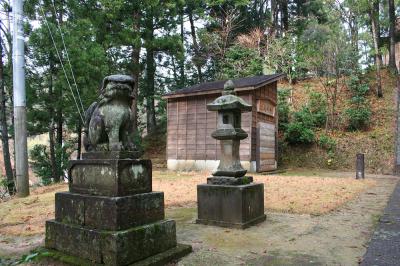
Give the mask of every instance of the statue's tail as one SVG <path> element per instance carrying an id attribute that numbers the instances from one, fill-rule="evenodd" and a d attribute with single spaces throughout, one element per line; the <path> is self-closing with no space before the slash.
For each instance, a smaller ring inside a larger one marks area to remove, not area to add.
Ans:
<path id="1" fill-rule="evenodd" d="M 99 103 L 95 102 L 93 103 L 92 103 L 86 111 L 84 115 L 85 124 L 84 125 L 85 129 L 88 130 L 90 121 L 93 113 L 97 107 Z"/>
<path id="2" fill-rule="evenodd" d="M 92 116 L 98 105 L 98 104 L 99 103 L 95 102 L 90 105 L 90 107 L 85 111 L 84 115 L 84 119 L 83 136 L 83 144 L 86 151 L 90 151 L 92 147 L 89 140 L 89 126 L 91 119 Z"/>

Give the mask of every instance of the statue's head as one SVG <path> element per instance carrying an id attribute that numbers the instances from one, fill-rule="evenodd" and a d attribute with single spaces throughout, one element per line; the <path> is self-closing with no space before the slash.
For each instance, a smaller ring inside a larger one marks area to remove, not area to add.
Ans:
<path id="1" fill-rule="evenodd" d="M 133 89 L 135 84 L 135 80 L 130 76 L 126 75 L 112 75 L 104 78 L 101 90 L 100 92 L 101 98 L 113 99 L 117 98 L 128 99 L 131 101 L 134 97 L 133 93 Z"/>

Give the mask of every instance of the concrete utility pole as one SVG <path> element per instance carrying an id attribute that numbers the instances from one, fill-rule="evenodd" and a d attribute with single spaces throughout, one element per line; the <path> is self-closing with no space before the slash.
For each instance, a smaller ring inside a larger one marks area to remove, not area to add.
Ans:
<path id="1" fill-rule="evenodd" d="M 27 141 L 26 109 L 25 77 L 24 39 L 23 22 L 23 0 L 13 0 L 13 81 L 14 109 L 14 127 L 15 132 L 14 139 L 15 159 L 16 163 L 15 167 L 16 171 L 16 180 L 17 196 L 22 197 L 29 196 L 29 185 L 28 164 Z"/>

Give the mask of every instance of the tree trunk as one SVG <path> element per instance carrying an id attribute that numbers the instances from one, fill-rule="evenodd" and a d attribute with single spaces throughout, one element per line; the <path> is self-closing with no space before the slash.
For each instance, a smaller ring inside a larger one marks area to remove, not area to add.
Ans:
<path id="1" fill-rule="evenodd" d="M 271 25 L 270 34 L 272 39 L 276 36 L 278 23 L 278 0 L 271 0 Z"/>
<path id="2" fill-rule="evenodd" d="M 146 90 L 144 94 L 145 95 L 146 103 L 147 127 L 147 133 L 151 134 L 155 133 L 156 129 L 155 100 L 154 102 L 155 90 L 155 76 L 156 68 L 155 64 L 154 57 L 155 52 L 153 47 L 154 37 L 154 26 L 153 17 L 149 14 L 146 20 L 146 32 L 145 36 L 146 46 Z"/>
<path id="3" fill-rule="evenodd" d="M 356 55 L 358 55 L 358 50 L 359 52 L 358 45 L 358 39 L 359 41 L 358 34 L 358 18 L 356 14 L 352 12 L 350 15 L 352 17 L 348 18 L 350 19 L 350 28 L 351 40 L 351 44 Z"/>
<path id="4" fill-rule="evenodd" d="M 50 116 L 49 131 L 49 141 L 50 159 L 51 171 L 54 182 L 59 182 L 59 176 L 56 174 L 58 173 L 57 168 L 56 156 L 55 147 L 54 126 L 54 109 L 50 102 L 49 111 Z M 54 66 L 52 62 L 50 62 L 50 73 L 49 90 L 49 94 L 51 99 L 55 98 L 54 97 L 53 84 L 53 76 Z"/>
<path id="5" fill-rule="evenodd" d="M 195 54 L 194 59 L 194 63 L 196 67 L 198 75 L 198 79 L 199 83 L 204 82 L 201 68 L 200 58 L 200 55 L 199 46 L 197 41 L 196 30 L 194 23 L 193 15 L 193 11 L 190 9 L 188 9 L 188 14 L 190 23 L 192 40 L 193 41 L 194 53 Z"/>
<path id="6" fill-rule="evenodd" d="M 396 20 L 395 11 L 394 0 L 388 0 L 389 8 L 389 36 L 390 40 L 389 59 L 389 67 L 397 73 L 396 61 L 395 50 L 395 26 Z"/>
<path id="7" fill-rule="evenodd" d="M 62 101 L 58 102 L 56 114 L 56 125 L 57 123 L 56 132 L 56 142 L 54 146 L 55 150 L 60 149 L 61 151 L 60 153 L 55 153 L 55 163 L 56 168 L 55 170 L 57 174 L 54 178 L 55 183 L 56 182 L 60 182 L 63 175 L 62 170 L 62 163 L 64 154 L 63 154 L 62 150 L 63 144 L 63 110 Z M 58 8 L 59 12 L 58 21 L 60 26 L 62 26 L 63 22 L 63 15 L 64 1 L 60 0 L 59 5 L 60 3 L 60 7 Z M 63 92 L 62 87 L 60 87 L 59 96 L 58 94 L 59 99 L 63 99 Z M 56 157 L 60 156 L 60 158 Z M 53 126 L 54 128 L 54 123 Z"/>
<path id="8" fill-rule="evenodd" d="M 185 60 L 184 53 L 179 60 L 179 65 L 180 75 L 179 84 L 180 88 L 183 88 L 185 85 Z M 184 18 L 183 9 L 182 12 L 180 14 L 180 29 L 181 41 L 183 49 L 184 49 L 185 45 L 184 40 L 185 42 L 184 31 Z"/>
<path id="9" fill-rule="evenodd" d="M 7 181 L 8 190 L 11 196 L 15 193 L 14 175 L 12 168 L 9 148 L 9 144 L 8 129 L 6 111 L 6 100 L 4 86 L 4 76 L 3 53 L 3 49 L 1 35 L 0 38 L 0 57 L 1 55 L 0 62 L 0 102 L 1 106 L 0 117 L 0 126 L 2 139 L 3 157 Z"/>
<path id="10" fill-rule="evenodd" d="M 379 1 L 374 1 L 372 8 L 370 8 L 371 24 L 375 54 L 376 76 L 376 87 L 377 85 L 376 92 L 378 97 L 383 97 L 381 78 L 381 71 L 382 59 L 379 47 L 379 41 L 380 37 L 379 28 Z"/>
<path id="11" fill-rule="evenodd" d="M 284 32 L 287 32 L 289 28 L 289 22 L 288 5 L 288 0 L 281 0 L 281 14 L 282 28 Z"/>
<path id="12" fill-rule="evenodd" d="M 62 114 L 63 110 L 60 102 L 59 105 L 57 109 L 56 120 L 57 125 L 56 130 L 56 141 L 55 145 L 56 149 L 60 149 L 61 152 L 56 154 L 56 168 L 57 175 L 55 178 L 55 182 L 60 182 L 61 180 L 61 176 L 63 176 L 62 169 L 62 164 L 64 153 L 61 151 L 63 146 L 63 116 Z M 60 99 L 62 99 L 62 89 L 60 92 Z M 57 158 L 57 157 L 61 157 L 59 158 Z"/>
<path id="13" fill-rule="evenodd" d="M 140 63 L 141 37 L 140 39 L 140 12 L 136 11 L 133 15 L 133 31 L 137 38 L 132 46 L 132 56 L 131 54 L 132 61 L 132 66 L 131 71 L 132 75 L 135 80 L 134 88 L 133 89 L 134 99 L 132 103 L 133 121 L 132 120 L 134 130 L 137 130 L 138 122 L 138 112 L 137 108 L 138 104 L 137 105 L 138 99 L 138 92 L 140 76 L 141 72 Z"/>
<path id="14" fill-rule="evenodd" d="M 54 182 L 59 182 L 59 178 L 60 180 L 57 170 L 57 166 L 55 150 L 54 128 L 54 123 L 52 120 L 49 125 L 49 141 L 50 157 L 51 171 Z"/>

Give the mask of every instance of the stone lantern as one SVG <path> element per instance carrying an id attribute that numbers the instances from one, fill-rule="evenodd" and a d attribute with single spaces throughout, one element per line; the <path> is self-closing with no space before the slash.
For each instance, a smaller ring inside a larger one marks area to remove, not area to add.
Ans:
<path id="1" fill-rule="evenodd" d="M 209 111 L 218 111 L 218 116 L 217 129 L 212 134 L 213 138 L 220 140 L 221 154 L 220 163 L 216 171 L 207 180 L 207 184 L 198 185 L 198 216 L 197 223 L 216 225 L 226 227 L 246 228 L 252 225 L 265 220 L 264 207 L 264 188 L 263 184 L 254 184 L 251 176 L 245 176 L 247 171 L 242 167 L 240 160 L 240 140 L 247 138 L 248 134 L 241 128 L 241 112 L 251 112 L 253 107 L 235 94 L 233 82 L 230 80 L 225 83 L 223 94 L 211 103 L 206 106 Z"/>
<path id="2" fill-rule="evenodd" d="M 242 99 L 235 95 L 233 82 L 230 80 L 224 84 L 224 88 L 223 95 L 214 101 L 206 106 L 209 111 L 218 111 L 218 118 L 217 129 L 212 133 L 212 137 L 220 141 L 222 155 L 220 159 L 220 163 L 217 169 L 213 174 L 214 177 L 208 179 L 208 184 L 241 184 L 250 182 L 247 178 L 243 178 L 247 171 L 241 166 L 239 154 L 240 140 L 247 138 L 248 134 L 241 128 L 241 112 L 249 112 L 252 110 L 252 106 L 248 104 Z"/>

